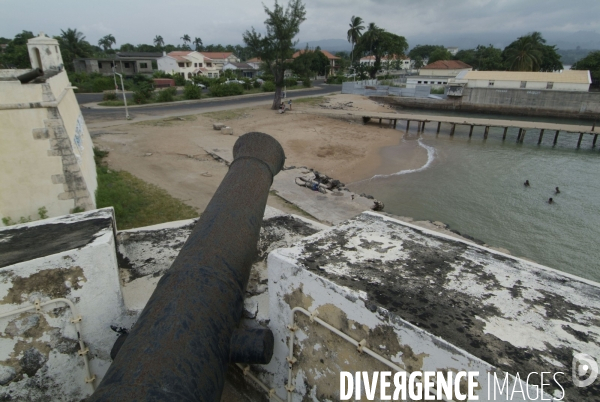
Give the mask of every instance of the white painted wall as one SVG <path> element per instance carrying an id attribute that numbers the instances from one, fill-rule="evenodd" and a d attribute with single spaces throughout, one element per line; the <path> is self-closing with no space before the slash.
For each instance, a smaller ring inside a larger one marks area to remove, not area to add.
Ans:
<path id="1" fill-rule="evenodd" d="M 26 219 L 39 219 L 38 209 L 42 207 L 47 209 L 49 217 L 68 214 L 77 206 L 74 198 L 86 196 L 80 189 L 77 194 L 71 194 L 64 181 L 63 156 L 52 149 L 57 147 L 52 130 L 64 130 L 71 144 L 61 143 L 61 147 L 70 147 L 77 160 L 77 167 L 87 187 L 87 195 L 89 199 L 84 208 L 89 209 L 95 208 L 95 194 L 97 183 L 93 152 L 93 144 L 67 76 L 64 70 L 47 79 L 45 84 L 37 83 L 21 84 L 18 80 L 0 81 L 0 136 L 2 143 L 0 150 L 0 182 L 2 186 L 0 193 L 0 218 L 9 218 L 16 222 L 22 217 Z M 44 46 L 34 39 L 35 46 L 29 46 L 30 54 L 37 49 L 46 57 L 41 57 L 42 69 L 47 72 L 54 69 L 57 63 L 62 61 L 59 54 L 52 53 L 57 42 L 53 39 L 43 38 Z M 53 108 L 58 109 L 58 115 L 51 116 Z M 51 126 L 62 122 L 63 128 Z"/>
<path id="2" fill-rule="evenodd" d="M 164 56 L 157 59 L 157 66 L 159 71 L 162 71 L 169 74 L 177 73 L 179 72 L 179 68 L 178 64 L 176 60 L 169 56 Z"/>
<path id="3" fill-rule="evenodd" d="M 554 82 L 552 90 L 547 88 L 547 82 L 539 81 L 527 81 L 525 89 L 534 90 L 543 90 L 566 91 L 576 91 L 587 92 L 589 89 L 589 84 Z M 521 81 L 513 80 L 494 80 L 494 86 L 489 85 L 490 80 L 477 80 L 469 79 L 467 86 L 473 88 L 487 88 L 510 89 L 521 89 Z"/>
<path id="4" fill-rule="evenodd" d="M 32 68 L 39 68 L 43 70 L 62 70 L 64 66 L 58 43 L 55 39 L 47 37 L 43 32 L 38 35 L 40 36 L 28 40 L 27 46 Z"/>

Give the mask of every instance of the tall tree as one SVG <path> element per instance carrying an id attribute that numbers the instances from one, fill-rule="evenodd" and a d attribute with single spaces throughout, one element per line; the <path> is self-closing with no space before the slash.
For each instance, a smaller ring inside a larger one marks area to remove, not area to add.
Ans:
<path id="1" fill-rule="evenodd" d="M 293 40 L 298 33 L 300 25 L 305 19 L 306 13 L 304 4 L 299 0 L 290 0 L 285 10 L 276 0 L 272 11 L 264 5 L 264 10 L 268 17 L 265 21 L 266 32 L 265 36 L 256 32 L 253 26 L 250 31 L 246 31 L 243 35 L 244 41 L 251 52 L 258 57 L 260 57 L 265 66 L 271 71 L 274 77 L 276 88 L 272 108 L 275 110 L 279 108 L 284 80 L 284 73 L 291 63 L 287 61 L 292 57 L 294 51 L 294 47 L 297 42 Z"/>
<path id="2" fill-rule="evenodd" d="M 74 71 L 73 60 L 76 58 L 81 58 L 90 57 L 92 54 L 92 47 L 85 39 L 85 37 L 82 32 L 77 31 L 77 29 L 69 29 L 66 31 L 61 30 L 61 36 L 58 38 L 65 67 L 69 71 Z"/>
<path id="3" fill-rule="evenodd" d="M 363 54 L 367 54 L 375 58 L 374 65 L 369 68 L 370 77 L 375 79 L 377 72 L 381 67 L 381 62 L 382 58 L 391 59 L 395 57 L 399 57 L 404 54 L 408 47 L 408 43 L 404 37 L 386 31 L 378 26 L 374 23 L 370 23 L 368 29 L 362 36 L 357 46 L 357 53 Z"/>
<path id="4" fill-rule="evenodd" d="M 203 43 L 201 39 L 202 38 L 196 37 L 195 38 L 193 42 L 195 45 L 195 50 L 198 51 L 202 51 L 203 49 Z"/>
<path id="5" fill-rule="evenodd" d="M 524 71 L 552 71 L 559 70 L 563 68 L 559 55 L 555 46 L 546 45 L 546 41 L 539 32 L 532 32 L 527 35 L 520 37 L 505 48 L 502 54 L 506 67 L 511 70 Z"/>
<path id="6" fill-rule="evenodd" d="M 31 64 L 27 47 L 27 41 L 34 37 L 33 32 L 23 30 L 20 34 L 15 35 L 14 39 L 8 42 L 7 46 L 3 52 L 0 52 L 0 66 L 7 68 L 30 68 Z"/>
<path id="7" fill-rule="evenodd" d="M 443 48 L 438 48 L 431 53 L 429 57 L 428 63 L 432 63 L 439 60 L 450 60 L 452 59 L 452 55 L 447 49 Z"/>
<path id="8" fill-rule="evenodd" d="M 355 61 L 354 60 L 353 54 L 354 47 L 359 40 L 362 35 L 362 31 L 365 29 L 362 18 L 358 16 L 352 16 L 350 24 L 349 23 L 350 28 L 347 32 L 347 38 L 350 43 L 352 47 L 351 56 L 351 62 Z"/>
<path id="9" fill-rule="evenodd" d="M 600 51 L 595 51 L 590 53 L 585 57 L 578 61 L 573 65 L 571 69 L 576 70 L 590 70 L 593 85 L 597 86 L 600 82 Z"/>
<path id="10" fill-rule="evenodd" d="M 116 40 L 112 34 L 108 34 L 100 39 L 97 44 L 102 47 L 105 52 L 111 48 L 113 44 L 116 44 Z"/>
<path id="11" fill-rule="evenodd" d="M 132 52 L 136 50 L 136 48 L 133 44 L 127 43 L 120 45 L 120 51 L 123 52 Z"/>
<path id="12" fill-rule="evenodd" d="M 422 60 L 425 59 L 429 59 L 431 53 L 437 49 L 444 49 L 444 47 L 443 46 L 435 45 L 418 45 L 416 46 L 410 50 L 409 54 L 408 54 L 411 59 L 415 59 L 418 55 Z"/>
<path id="13" fill-rule="evenodd" d="M 187 46 L 188 43 L 191 43 L 191 40 L 189 35 L 188 34 L 184 34 L 180 39 L 184 42 L 184 46 Z"/>
<path id="14" fill-rule="evenodd" d="M 153 42 L 156 47 L 161 48 L 164 46 L 164 40 L 162 36 L 158 35 L 154 38 Z"/>

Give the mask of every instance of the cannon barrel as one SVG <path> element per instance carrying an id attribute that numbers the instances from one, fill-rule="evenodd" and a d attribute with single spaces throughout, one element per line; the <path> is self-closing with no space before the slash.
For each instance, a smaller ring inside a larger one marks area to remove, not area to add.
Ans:
<path id="1" fill-rule="evenodd" d="M 23 84 L 27 83 L 39 77 L 44 75 L 43 71 L 39 68 L 35 68 L 35 69 L 21 75 L 17 76 L 17 79 Z"/>
<path id="2" fill-rule="evenodd" d="M 169 401 L 220 401 L 225 373 L 230 358 L 238 357 L 256 359 L 255 363 L 265 363 L 272 353 L 272 334 L 265 336 L 263 330 L 253 334 L 253 330 L 239 332 L 238 327 L 242 316 L 244 295 L 252 263 L 256 260 L 258 239 L 268 195 L 273 178 L 283 167 L 285 156 L 281 145 L 268 134 L 254 132 L 245 134 L 238 139 L 233 148 L 234 160 L 222 182 L 174 262 L 161 279 L 139 318 L 120 348 L 116 357 L 95 393 L 90 397 L 88 401 Z M 232 337 L 239 342 L 265 350 L 243 351 L 243 345 L 230 346 Z"/>

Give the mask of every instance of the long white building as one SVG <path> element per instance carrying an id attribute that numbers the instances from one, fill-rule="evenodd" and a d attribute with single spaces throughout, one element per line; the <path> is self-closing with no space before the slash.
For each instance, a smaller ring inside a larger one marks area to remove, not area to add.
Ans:
<path id="1" fill-rule="evenodd" d="M 572 91 L 576 91 L 587 92 L 591 83 L 591 76 L 589 70 L 564 70 L 560 72 L 532 72 L 510 71 L 466 71 L 459 73 L 453 83 L 460 84 L 466 84 L 467 87 L 474 88 L 520 89 L 537 90 Z"/>

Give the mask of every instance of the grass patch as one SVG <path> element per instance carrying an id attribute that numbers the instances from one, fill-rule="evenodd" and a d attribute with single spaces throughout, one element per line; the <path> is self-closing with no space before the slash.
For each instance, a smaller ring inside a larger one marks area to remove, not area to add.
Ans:
<path id="1" fill-rule="evenodd" d="M 320 96 L 318 97 L 312 97 L 293 99 L 292 103 L 295 104 L 300 104 L 308 106 L 316 106 L 322 103 L 326 100 L 324 96 Z"/>
<path id="2" fill-rule="evenodd" d="M 124 106 L 124 102 L 121 100 L 111 100 L 109 101 L 104 101 L 97 104 L 100 106 L 107 106 L 111 107 Z"/>
<path id="3" fill-rule="evenodd" d="M 204 113 L 203 116 L 219 121 L 223 121 L 243 118 L 248 117 L 248 109 L 246 108 L 244 109 L 238 109 L 228 110 L 213 112 Z"/>
<path id="4" fill-rule="evenodd" d="M 163 119 L 151 120 L 141 121 L 132 124 L 147 126 L 155 126 L 160 127 L 171 126 L 176 123 L 180 122 L 189 121 L 195 121 L 198 117 L 195 115 L 186 115 L 182 116 L 178 116 L 170 117 Z"/>
<path id="5" fill-rule="evenodd" d="M 261 88 L 251 88 L 253 89 L 248 89 L 244 90 L 244 94 L 253 94 L 264 93 L 263 89 Z"/>
<path id="6" fill-rule="evenodd" d="M 196 209 L 171 196 L 164 190 L 154 185 L 148 183 L 124 171 L 112 171 L 101 161 L 109 152 L 94 150 L 97 170 L 98 188 L 96 194 L 97 207 L 100 208 L 112 206 L 115 211 L 117 225 L 119 230 L 147 226 L 172 221 L 194 218 L 200 216 Z"/>

